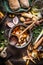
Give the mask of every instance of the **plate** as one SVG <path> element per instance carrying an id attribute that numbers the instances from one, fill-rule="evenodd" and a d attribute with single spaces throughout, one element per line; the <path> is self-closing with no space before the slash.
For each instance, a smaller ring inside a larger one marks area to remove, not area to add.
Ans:
<path id="1" fill-rule="evenodd" d="M 29 8 L 30 9 L 26 8 L 28 9 L 21 8 L 15 11 L 12 11 L 9 6 L 8 3 L 8 1 L 6 0 L 2 0 L 2 6 L 4 7 L 4 11 L 7 12 L 11 13 L 18 12 L 24 12 L 22 11 L 27 12 L 29 10 L 31 9 Z M 29 0 L 30 5 L 31 7 L 32 0 Z"/>

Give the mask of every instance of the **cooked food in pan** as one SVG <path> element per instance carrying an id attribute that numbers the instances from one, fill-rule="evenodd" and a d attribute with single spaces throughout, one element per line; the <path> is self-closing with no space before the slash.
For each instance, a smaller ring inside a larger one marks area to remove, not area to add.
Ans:
<path id="1" fill-rule="evenodd" d="M 29 1 L 27 0 L 20 0 L 20 3 L 23 8 L 28 8 L 29 6 Z"/>
<path id="2" fill-rule="evenodd" d="M 10 8 L 13 10 L 16 10 L 20 8 L 20 5 L 18 0 L 8 0 Z"/>
<path id="3" fill-rule="evenodd" d="M 12 35 L 16 35 L 18 38 L 18 42 L 15 44 L 18 46 L 22 46 L 26 44 L 27 42 L 28 44 L 29 36 L 30 38 L 29 32 L 26 31 L 26 32 L 19 36 L 19 34 L 26 28 L 22 26 L 20 26 L 16 27 L 14 30 L 13 28 Z"/>

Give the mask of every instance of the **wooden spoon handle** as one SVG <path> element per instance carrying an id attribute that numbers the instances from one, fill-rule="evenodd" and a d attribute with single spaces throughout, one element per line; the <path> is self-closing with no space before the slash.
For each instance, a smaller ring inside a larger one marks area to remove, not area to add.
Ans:
<path id="1" fill-rule="evenodd" d="M 24 30 L 19 34 L 21 35 L 26 31 L 29 29 L 33 29 L 32 28 L 34 25 L 36 21 L 35 21 Z"/>

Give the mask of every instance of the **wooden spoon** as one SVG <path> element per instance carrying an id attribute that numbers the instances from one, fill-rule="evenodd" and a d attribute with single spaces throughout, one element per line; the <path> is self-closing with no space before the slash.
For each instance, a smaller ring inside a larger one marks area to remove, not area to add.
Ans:
<path id="1" fill-rule="evenodd" d="M 21 35 L 29 29 L 32 29 L 34 25 L 36 22 L 35 20 L 33 23 L 23 30 L 20 34 Z"/>

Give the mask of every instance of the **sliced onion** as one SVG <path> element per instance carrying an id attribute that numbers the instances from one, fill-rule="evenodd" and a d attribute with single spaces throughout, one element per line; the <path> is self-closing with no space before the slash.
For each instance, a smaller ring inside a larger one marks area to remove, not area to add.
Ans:
<path id="1" fill-rule="evenodd" d="M 18 24 L 19 20 L 18 17 L 14 17 L 16 18 L 13 18 L 13 22 L 15 25 Z"/>
<path id="2" fill-rule="evenodd" d="M 7 22 L 8 27 L 12 28 L 14 25 L 12 22 Z"/>

